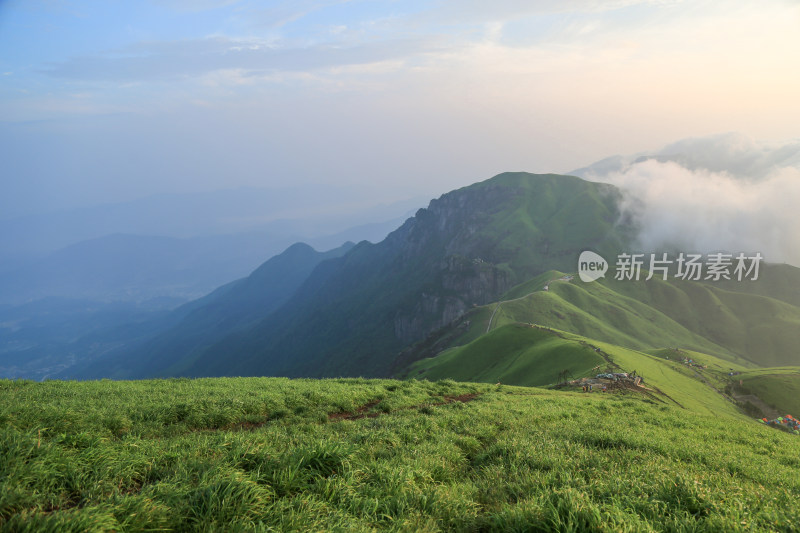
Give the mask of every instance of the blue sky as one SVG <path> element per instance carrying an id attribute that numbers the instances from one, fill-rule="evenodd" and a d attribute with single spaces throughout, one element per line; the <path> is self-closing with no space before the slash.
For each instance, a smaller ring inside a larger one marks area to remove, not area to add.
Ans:
<path id="1" fill-rule="evenodd" d="M 797 138 L 800 121 L 800 5 L 794 1 L 563 0 L 315 1 L 140 1 L 0 0 L 0 206 L 0 218 L 96 203 L 127 200 L 157 193 L 203 191 L 244 186 L 266 187 L 295 184 L 336 183 L 369 187 L 376 199 L 437 194 L 509 170 L 565 172 L 610 155 L 653 150 L 681 138 L 736 131 L 757 139 L 774 140 Z"/>

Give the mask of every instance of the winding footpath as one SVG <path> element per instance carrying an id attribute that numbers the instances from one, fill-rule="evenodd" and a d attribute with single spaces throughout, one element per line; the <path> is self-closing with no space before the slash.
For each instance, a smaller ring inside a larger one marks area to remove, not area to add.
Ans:
<path id="1" fill-rule="evenodd" d="M 502 304 L 516 301 L 524 299 L 538 292 L 547 291 L 549 290 L 549 285 L 556 281 L 561 281 L 568 282 L 575 278 L 571 275 L 566 275 L 568 276 L 564 276 L 550 280 L 544 285 L 542 289 L 537 290 L 520 297 L 508 300 L 498 302 L 488 322 L 487 326 L 486 333 L 489 333 L 495 316 Z"/>

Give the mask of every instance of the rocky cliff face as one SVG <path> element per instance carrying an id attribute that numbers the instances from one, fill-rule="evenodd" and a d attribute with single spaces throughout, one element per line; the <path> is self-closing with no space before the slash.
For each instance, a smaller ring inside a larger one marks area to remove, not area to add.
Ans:
<path id="1" fill-rule="evenodd" d="M 405 343 L 418 341 L 433 331 L 455 320 L 474 305 L 482 305 L 494 300 L 513 285 L 512 272 L 493 263 L 490 251 L 495 243 L 487 243 L 479 237 L 479 231 L 490 222 L 493 212 L 508 202 L 518 191 L 510 187 L 490 186 L 479 190 L 458 190 L 432 201 L 427 209 L 422 209 L 400 229 L 397 236 L 402 252 L 398 261 L 417 264 L 428 275 L 428 282 L 418 294 L 411 308 L 398 310 L 394 319 L 394 331 L 397 338 Z M 430 257 L 429 261 L 419 264 L 419 256 Z"/>
<path id="2" fill-rule="evenodd" d="M 479 189 L 462 189 L 449 193 L 431 201 L 427 209 L 420 209 L 397 233 L 402 239 L 403 256 L 407 258 L 425 251 L 426 247 L 432 244 L 439 244 L 446 255 L 457 255 L 470 256 L 470 250 L 480 247 L 480 243 L 474 240 L 475 235 L 490 222 L 491 215 L 496 212 L 520 191 L 514 188 L 495 186 L 489 186 Z"/>
<path id="3" fill-rule="evenodd" d="M 409 312 L 399 311 L 394 319 L 394 328 L 396 337 L 406 343 L 418 341 L 437 329 L 454 321 L 474 305 L 482 305 L 495 300 L 512 286 L 510 272 L 479 258 L 470 259 L 457 255 L 451 255 L 444 258 L 437 276 L 439 289 L 436 293 L 421 292 L 415 305 Z"/>

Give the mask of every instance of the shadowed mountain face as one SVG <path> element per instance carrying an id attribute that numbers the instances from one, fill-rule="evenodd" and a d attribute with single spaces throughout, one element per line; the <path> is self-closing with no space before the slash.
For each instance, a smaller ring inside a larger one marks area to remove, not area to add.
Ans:
<path id="1" fill-rule="evenodd" d="M 127 370 L 115 376 L 178 375 L 281 375 L 294 376 L 387 375 L 398 352 L 472 308 L 495 300 L 510 288 L 547 269 L 572 269 L 580 252 L 588 248 L 607 254 L 619 250 L 630 236 L 630 228 L 619 222 L 618 192 L 612 187 L 567 176 L 508 173 L 439 197 L 378 244 L 362 242 L 340 258 L 321 262 L 285 305 L 264 319 L 185 351 L 176 346 L 159 354 L 159 370 L 154 370 L 150 357 L 126 362 Z M 235 299 L 246 302 L 249 289 Z"/>
<path id="2" fill-rule="evenodd" d="M 296 243 L 280 254 L 265 262 L 248 277 L 230 283 L 202 298 L 184 305 L 172 312 L 166 322 L 171 326 L 157 329 L 143 341 L 115 353 L 114 357 L 95 361 L 88 361 L 66 370 L 61 377 L 126 377 L 141 372 L 150 375 L 160 374 L 173 361 L 176 354 L 188 360 L 212 343 L 269 315 L 286 302 L 320 262 L 340 256 L 353 247 L 353 242 L 327 252 L 318 252 L 306 244 Z"/>

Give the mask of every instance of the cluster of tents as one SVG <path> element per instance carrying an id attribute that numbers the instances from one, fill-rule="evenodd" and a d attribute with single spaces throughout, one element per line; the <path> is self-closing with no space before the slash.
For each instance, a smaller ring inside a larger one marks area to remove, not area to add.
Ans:
<path id="1" fill-rule="evenodd" d="M 625 379 L 629 378 L 629 373 L 602 373 L 596 375 L 596 379 L 609 379 L 615 381 L 625 378 Z"/>
<path id="2" fill-rule="evenodd" d="M 605 373 L 598 374 L 593 378 L 582 378 L 564 382 L 557 385 L 557 387 L 568 386 L 580 386 L 584 392 L 592 392 L 596 390 L 603 392 L 614 389 L 637 387 L 644 384 L 644 379 L 634 371 L 629 373 L 625 372 Z"/>
<path id="3" fill-rule="evenodd" d="M 644 383 L 644 379 L 640 376 L 637 375 L 636 371 L 629 373 L 622 372 L 614 373 L 602 373 L 596 375 L 595 379 L 604 379 L 611 380 L 615 382 L 620 381 L 631 381 L 635 385 L 639 385 Z"/>
<path id="4" fill-rule="evenodd" d="M 760 419 L 759 421 L 767 425 L 783 429 L 791 432 L 795 434 L 800 434 L 800 421 L 799 421 L 791 415 L 786 415 L 785 417 L 781 417 L 771 420 L 764 418 Z"/>

